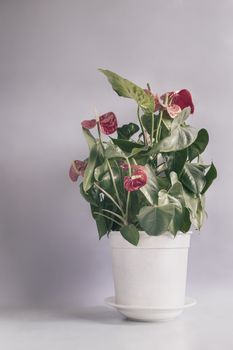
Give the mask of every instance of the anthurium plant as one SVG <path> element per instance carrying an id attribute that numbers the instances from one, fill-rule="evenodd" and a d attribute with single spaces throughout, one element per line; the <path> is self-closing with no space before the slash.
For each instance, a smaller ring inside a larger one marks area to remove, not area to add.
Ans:
<path id="1" fill-rule="evenodd" d="M 188 124 L 194 112 L 194 106 L 190 92 L 185 89 L 160 95 L 153 93 L 149 85 L 145 89 L 138 86 L 126 79 L 108 70 L 99 69 L 107 78 L 115 92 L 120 96 L 134 100 L 136 104 L 135 120 L 119 127 L 116 115 L 110 112 L 82 122 L 82 129 L 89 147 L 89 156 L 84 160 L 74 160 L 70 168 L 69 174 L 72 181 L 76 182 L 79 176 L 84 177 L 79 187 L 82 195 L 90 205 L 92 215 L 96 222 L 100 238 L 112 231 L 120 231 L 123 237 L 133 245 L 137 245 L 139 240 L 139 231 L 144 231 L 149 235 L 157 236 L 170 231 L 175 237 L 178 231 L 185 233 L 189 231 L 192 224 L 199 231 L 203 223 L 205 215 L 205 194 L 209 187 L 217 176 L 217 172 L 213 163 L 209 164 L 204 163 L 201 156 L 209 141 L 209 136 L 206 129 L 197 130 Z"/>

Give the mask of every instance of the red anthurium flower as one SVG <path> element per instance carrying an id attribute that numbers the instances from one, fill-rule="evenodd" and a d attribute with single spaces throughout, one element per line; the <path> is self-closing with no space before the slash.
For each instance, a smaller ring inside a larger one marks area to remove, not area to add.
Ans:
<path id="1" fill-rule="evenodd" d="M 95 127 L 97 122 L 96 123 L 96 119 L 93 119 L 89 120 L 85 120 L 81 122 L 82 127 L 86 129 L 91 129 Z"/>
<path id="2" fill-rule="evenodd" d="M 99 117 L 99 122 L 100 128 L 102 132 L 103 133 L 107 135 L 114 133 L 117 129 L 118 126 L 117 119 L 114 113 L 113 112 L 109 112 L 105 114 L 104 114 Z"/>
<path id="3" fill-rule="evenodd" d="M 146 171 L 144 166 L 138 165 L 133 165 L 130 167 L 134 170 L 133 171 L 131 176 L 125 176 L 124 179 L 124 188 L 129 192 L 135 191 L 139 189 L 144 186 L 147 182 L 147 176 Z"/>
<path id="4" fill-rule="evenodd" d="M 183 109 L 187 107 L 190 107 L 191 109 L 191 113 L 195 112 L 194 111 L 194 105 L 192 99 L 191 93 L 187 90 L 185 89 L 183 89 L 177 92 L 174 92 L 174 93 L 171 98 L 171 104 L 175 104 L 179 106 L 182 110 Z"/>
<path id="5" fill-rule="evenodd" d="M 75 182 L 77 181 L 79 176 L 84 176 L 84 172 L 87 165 L 87 162 L 85 161 L 76 160 L 72 162 L 69 172 L 69 176 L 72 181 Z"/>

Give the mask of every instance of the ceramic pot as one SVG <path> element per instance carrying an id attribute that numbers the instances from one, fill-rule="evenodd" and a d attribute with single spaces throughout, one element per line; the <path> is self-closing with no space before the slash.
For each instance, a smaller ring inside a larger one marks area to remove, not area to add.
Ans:
<path id="1" fill-rule="evenodd" d="M 175 238 L 170 233 L 166 233 L 159 236 L 150 236 L 143 232 L 140 232 L 140 237 L 138 246 L 134 246 L 125 240 L 119 232 L 112 232 L 110 235 L 110 242 L 112 253 L 112 258 L 113 272 L 115 291 L 115 303 L 121 305 L 132 307 L 162 309 L 169 310 L 181 309 L 185 304 L 185 296 L 188 254 L 190 243 L 190 233 L 178 233 Z"/>

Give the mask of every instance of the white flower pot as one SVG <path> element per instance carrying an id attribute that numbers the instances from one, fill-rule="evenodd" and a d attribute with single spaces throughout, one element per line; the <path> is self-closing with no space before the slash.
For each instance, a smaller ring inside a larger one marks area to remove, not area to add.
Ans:
<path id="1" fill-rule="evenodd" d="M 112 232 L 110 235 L 110 242 L 112 253 L 113 273 L 115 289 L 115 297 L 114 301 L 116 305 L 120 305 L 131 310 L 138 309 L 167 311 L 171 310 L 170 318 L 168 313 L 163 313 L 165 319 L 172 318 L 179 315 L 185 306 L 185 297 L 188 251 L 190 244 L 190 233 L 185 234 L 181 233 L 174 237 L 169 233 L 158 236 L 150 236 L 143 232 L 140 232 L 140 238 L 138 246 L 134 246 L 126 241 L 119 232 Z M 149 320 L 150 316 L 134 317 L 130 318 Z M 160 314 L 159 318 L 164 319 Z M 123 312 L 125 315 L 130 316 Z"/>

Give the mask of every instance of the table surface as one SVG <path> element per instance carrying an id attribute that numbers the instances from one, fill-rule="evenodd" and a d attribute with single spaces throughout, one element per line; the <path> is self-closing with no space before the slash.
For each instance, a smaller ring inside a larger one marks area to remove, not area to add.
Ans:
<path id="1" fill-rule="evenodd" d="M 180 317 L 173 321 L 160 323 L 148 323 L 127 321 L 113 309 L 103 305 L 90 307 L 74 308 L 70 311 L 57 311 L 15 310 L 4 309 L 0 310 L 0 349 L 5 350 L 84 350 L 93 349 L 97 350 L 114 349 L 123 350 L 152 349 L 187 350 L 192 349 L 205 350 L 210 346 L 212 350 L 227 349 L 233 349 L 233 311 L 232 290 L 221 292 L 211 291 L 210 295 L 200 295 L 197 305 L 185 311 Z"/>

